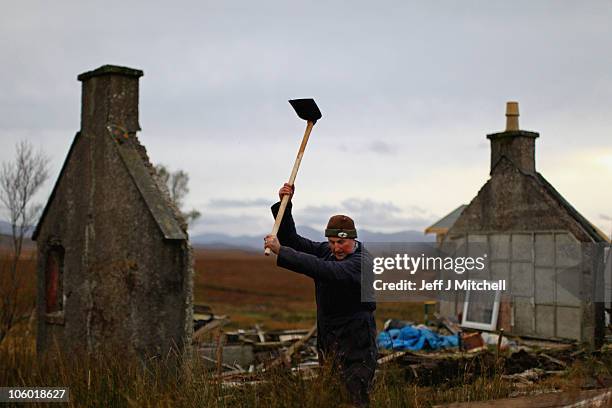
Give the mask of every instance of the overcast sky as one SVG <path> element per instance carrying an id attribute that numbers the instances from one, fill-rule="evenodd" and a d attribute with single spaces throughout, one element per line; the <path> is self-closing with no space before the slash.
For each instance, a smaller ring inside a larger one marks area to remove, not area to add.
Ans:
<path id="1" fill-rule="evenodd" d="M 485 135 L 504 129 L 505 101 L 519 100 L 521 128 L 538 132 L 536 167 L 581 213 L 609 234 L 612 225 L 612 1 L 327 1 L 217 1 L 137 2 L 25 1 L 4 2 L 0 16 L 0 119 L 0 162 L 12 158 L 15 143 L 25 138 L 52 156 L 51 178 L 39 200 L 46 200 L 79 124 L 80 88 L 76 75 L 108 63 L 142 69 L 140 104 L 141 139 L 153 162 L 189 172 L 191 179 L 187 208 L 197 208 L 204 215 L 193 231 L 238 234 L 265 233 L 273 226 L 268 207 L 275 201 L 278 188 L 288 178 L 305 126 L 287 103 L 287 99 L 314 96 L 323 114 L 312 134 L 296 183 L 295 216 L 298 223 L 322 229 L 331 213 L 343 212 L 353 215 L 359 227 L 382 231 L 421 229 L 474 197 L 489 175 L 489 145 Z"/>

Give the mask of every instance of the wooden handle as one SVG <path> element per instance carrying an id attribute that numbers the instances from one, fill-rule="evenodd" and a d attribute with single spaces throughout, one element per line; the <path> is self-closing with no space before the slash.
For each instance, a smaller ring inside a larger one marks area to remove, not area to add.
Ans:
<path id="1" fill-rule="evenodd" d="M 288 203 L 289 201 L 289 195 L 284 195 L 281 201 L 281 204 L 279 208 L 271 234 L 276 235 L 280 226 L 281 221 Z M 271 252 L 270 248 L 266 248 L 264 254 L 267 256 L 269 256 Z"/>
<path id="2" fill-rule="evenodd" d="M 307 125 L 292 171 L 288 183 L 289 185 L 293 186 L 296 178 L 297 174 L 309 137 L 315 123 L 308 120 Z M 276 235 L 280 226 L 286 208 L 289 201 L 290 195 L 286 195 L 282 197 L 280 208 L 276 216 L 274 225 L 271 234 Z M 272 251 L 268 248 L 266 248 L 264 254 L 268 257 Z"/>

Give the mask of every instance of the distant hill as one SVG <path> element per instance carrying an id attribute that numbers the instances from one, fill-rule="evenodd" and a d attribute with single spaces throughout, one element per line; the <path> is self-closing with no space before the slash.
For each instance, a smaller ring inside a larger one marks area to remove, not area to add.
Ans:
<path id="1" fill-rule="evenodd" d="M 12 230 L 11 231 L 11 226 L 8 222 L 2 221 L 0 219 L 0 234 L 11 234 Z"/>
<path id="2" fill-rule="evenodd" d="M 226 234 L 216 233 L 192 235 L 189 239 L 194 246 L 202 246 L 216 248 L 232 248 L 261 249 L 263 246 L 263 239 L 265 233 L 258 235 L 251 235 L 231 236 Z M 359 230 L 359 240 L 363 242 L 432 242 L 436 239 L 432 236 L 427 236 L 419 231 L 410 230 L 393 233 L 383 233 L 364 230 Z M 325 241 L 324 232 L 307 226 L 297 226 L 298 233 L 306 238 L 316 241 Z"/>
<path id="3" fill-rule="evenodd" d="M 12 248 L 13 244 L 12 239 L 12 229 L 9 223 L 4 221 L 0 221 L 0 248 Z M 25 235 L 24 242 L 24 249 L 28 250 L 35 248 L 35 243 L 31 239 L 31 232 L 29 232 Z"/>
<path id="4" fill-rule="evenodd" d="M 257 250 L 262 249 L 264 233 L 257 235 L 250 235 L 232 236 L 220 233 L 205 233 L 191 236 L 190 241 L 195 246 L 202 246 L 217 249 L 240 249 Z M 427 236 L 419 231 L 410 230 L 393 233 L 383 233 L 360 229 L 358 239 L 363 242 L 432 242 L 436 239 L 432 236 Z M 299 234 L 314 241 L 325 241 L 324 232 L 307 226 L 298 226 L 297 229 Z M 8 235 L 12 234 L 10 224 L 4 221 L 0 221 L 0 235 L 6 235 L 0 242 L 4 245 L 10 242 Z M 30 238 L 29 234 L 26 238 Z"/>
<path id="5" fill-rule="evenodd" d="M 12 235 L 12 231 L 11 224 L 5 221 L 0 220 L 0 234 L 8 235 Z M 25 235 L 26 235 L 26 237 L 30 238 L 34 230 L 35 225 L 33 227 L 29 229 Z"/>

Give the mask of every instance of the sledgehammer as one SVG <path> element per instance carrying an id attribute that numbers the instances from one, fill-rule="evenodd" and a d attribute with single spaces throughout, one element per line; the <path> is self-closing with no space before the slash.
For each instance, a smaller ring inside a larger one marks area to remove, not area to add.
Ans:
<path id="1" fill-rule="evenodd" d="M 322 116 L 321 112 L 313 99 L 297 99 L 293 100 L 289 100 L 289 102 L 296 112 L 299 118 L 307 121 L 307 125 L 290 177 L 288 183 L 289 185 L 293 186 L 309 137 L 314 125 Z M 280 207 L 276 217 L 274 225 L 271 234 L 276 235 L 277 233 L 287 205 L 290 197 L 289 195 L 282 196 L 282 198 Z M 268 256 L 271 252 L 270 248 L 266 248 L 265 255 Z"/>

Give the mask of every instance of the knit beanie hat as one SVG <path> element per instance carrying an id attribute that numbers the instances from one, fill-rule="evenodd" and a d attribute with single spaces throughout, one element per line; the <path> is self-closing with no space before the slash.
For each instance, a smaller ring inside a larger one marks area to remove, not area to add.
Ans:
<path id="1" fill-rule="evenodd" d="M 328 237 L 351 238 L 357 238 L 357 232 L 355 228 L 354 221 L 350 217 L 343 215 L 335 215 L 330 218 L 325 231 L 325 236 Z"/>

